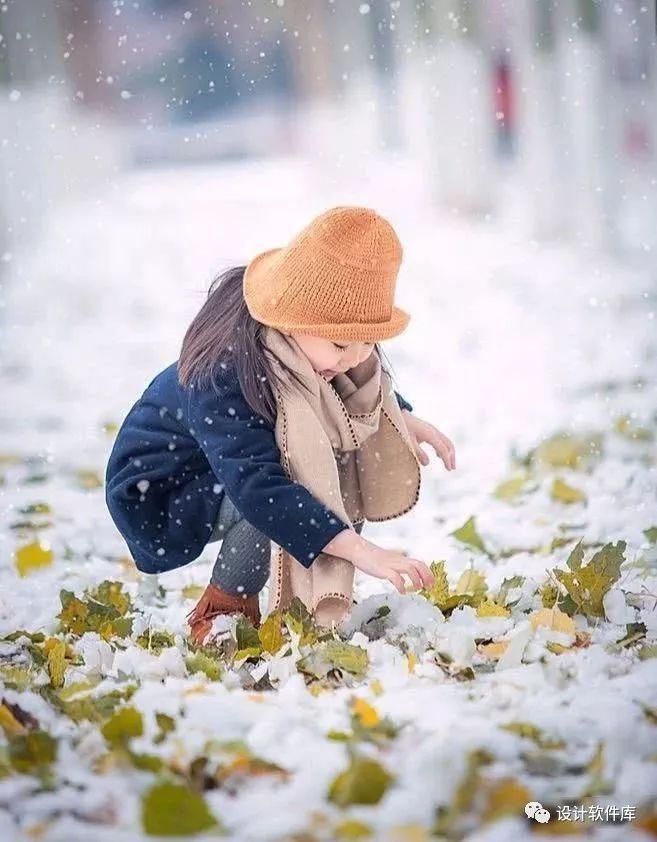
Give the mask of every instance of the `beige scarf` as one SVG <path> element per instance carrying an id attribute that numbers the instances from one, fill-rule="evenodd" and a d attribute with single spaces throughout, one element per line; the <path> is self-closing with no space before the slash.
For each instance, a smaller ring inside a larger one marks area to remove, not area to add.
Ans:
<path id="1" fill-rule="evenodd" d="M 398 517 L 411 509 L 419 498 L 421 480 L 419 464 L 388 373 L 383 369 L 376 351 L 357 366 L 328 380 L 316 371 L 294 338 L 271 327 L 265 327 L 263 341 L 272 364 L 285 385 L 280 389 L 273 384 L 277 405 L 275 436 L 281 455 L 281 463 L 288 477 L 305 486 L 318 499 L 351 525 L 367 520 L 384 521 Z M 308 569 L 281 547 L 273 543 L 268 610 L 286 608 L 297 595 L 322 624 L 339 623 L 347 616 L 352 604 L 354 568 L 350 561 L 321 552 Z M 280 360 L 295 373 L 300 383 L 279 365 Z"/>

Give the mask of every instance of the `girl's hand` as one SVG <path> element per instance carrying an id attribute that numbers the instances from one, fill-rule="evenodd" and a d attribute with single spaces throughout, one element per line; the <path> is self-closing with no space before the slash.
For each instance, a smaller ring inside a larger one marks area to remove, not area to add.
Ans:
<path id="1" fill-rule="evenodd" d="M 370 575 L 390 581 L 401 594 L 414 589 L 429 588 L 434 584 L 435 578 L 428 566 L 422 561 L 404 556 L 398 552 L 376 547 L 376 553 L 354 558 L 352 562 L 356 568 Z M 408 576 L 414 586 L 407 589 L 402 575 Z"/>
<path id="2" fill-rule="evenodd" d="M 413 416 L 408 410 L 404 409 L 402 412 L 419 461 L 424 466 L 429 465 L 429 456 L 420 445 L 425 442 L 433 447 L 436 453 L 442 460 L 447 470 L 455 470 L 455 448 L 450 439 L 430 423 Z"/>

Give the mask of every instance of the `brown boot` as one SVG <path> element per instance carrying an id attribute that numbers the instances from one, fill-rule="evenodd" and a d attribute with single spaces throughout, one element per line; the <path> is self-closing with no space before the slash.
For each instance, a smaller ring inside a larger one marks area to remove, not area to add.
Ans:
<path id="1" fill-rule="evenodd" d="M 258 595 L 254 594 L 245 598 L 241 596 L 227 593 L 215 585 L 209 584 L 195 607 L 187 616 L 191 636 L 197 645 L 201 645 L 211 628 L 214 617 L 223 614 L 241 613 L 250 619 L 254 626 L 258 626 L 261 620 Z"/>

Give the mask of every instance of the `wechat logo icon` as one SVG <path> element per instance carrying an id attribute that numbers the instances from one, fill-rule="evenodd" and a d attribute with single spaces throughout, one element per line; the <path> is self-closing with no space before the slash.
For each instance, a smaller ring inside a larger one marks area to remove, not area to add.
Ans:
<path id="1" fill-rule="evenodd" d="M 532 818 L 536 821 L 543 824 L 548 822 L 550 818 L 550 813 L 547 809 L 543 807 L 541 803 L 536 801 L 530 801 L 525 806 L 525 813 L 528 818 Z"/>

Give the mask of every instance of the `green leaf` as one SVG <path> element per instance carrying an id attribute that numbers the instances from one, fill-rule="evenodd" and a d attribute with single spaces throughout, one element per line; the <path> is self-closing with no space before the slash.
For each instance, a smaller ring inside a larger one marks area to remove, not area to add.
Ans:
<path id="1" fill-rule="evenodd" d="M 203 672 L 211 681 L 218 681 L 221 677 L 221 666 L 219 662 L 211 657 L 203 651 L 197 651 L 192 655 L 188 656 L 185 661 L 188 671 L 193 674 L 194 673 Z"/>
<path id="2" fill-rule="evenodd" d="M 469 604 L 477 605 L 484 600 L 487 590 L 487 585 L 485 577 L 478 571 L 471 567 L 462 573 L 454 588 L 454 592 L 456 596 L 471 596 L 473 601 Z"/>
<path id="3" fill-rule="evenodd" d="M 361 676 L 365 674 L 368 666 L 368 654 L 366 649 L 341 641 L 332 639 L 327 641 L 323 645 L 326 658 L 333 666 L 354 675 Z"/>
<path id="4" fill-rule="evenodd" d="M 657 526 L 653 526 L 643 531 L 643 535 L 644 534 L 649 543 L 653 544 L 657 543 Z"/>
<path id="5" fill-rule="evenodd" d="M 508 595 L 510 590 L 522 587 L 525 580 L 525 577 L 518 575 L 517 575 L 504 579 L 500 587 L 496 597 L 496 601 L 501 604 L 506 606 Z"/>
<path id="6" fill-rule="evenodd" d="M 122 590 L 122 583 L 105 581 L 95 589 L 85 591 L 85 599 L 80 599 L 72 592 L 65 590 L 60 591 L 61 612 L 57 615 L 60 622 L 61 630 L 80 636 L 87 631 L 96 631 L 107 641 L 115 637 L 125 638 L 132 633 L 132 618 L 127 614 L 133 610 L 129 595 Z"/>
<path id="7" fill-rule="evenodd" d="M 644 644 L 638 651 L 638 656 L 640 660 L 645 660 L 657 657 L 657 644 Z"/>
<path id="8" fill-rule="evenodd" d="M 300 598 L 295 596 L 292 600 L 288 608 L 283 614 L 283 621 L 291 633 L 299 636 L 301 645 L 313 643 L 318 639 L 318 635 L 315 623 L 313 617 L 306 606 Z"/>
<path id="9" fill-rule="evenodd" d="M 566 504 L 572 504 L 586 501 L 586 496 L 581 490 L 569 485 L 560 478 L 554 478 L 550 492 L 553 500 Z"/>
<path id="10" fill-rule="evenodd" d="M 123 583 L 115 581 L 105 580 L 97 588 L 86 591 L 87 596 L 94 601 L 107 606 L 112 606 L 118 611 L 119 615 L 124 616 L 128 611 L 132 610 L 132 604 L 129 595 L 123 589 Z"/>
<path id="11" fill-rule="evenodd" d="M 161 770 L 164 764 L 162 759 L 159 756 L 145 753 L 137 753 L 127 749 L 125 753 L 132 764 L 135 768 L 146 771 L 157 772 Z"/>
<path id="12" fill-rule="evenodd" d="M 170 716 L 164 713 L 156 712 L 155 716 L 157 724 L 159 728 L 159 732 L 154 739 L 154 744 L 160 744 L 165 740 L 167 735 L 175 730 L 176 724 L 175 720 Z"/>
<path id="13" fill-rule="evenodd" d="M 553 569 L 554 576 L 565 586 L 578 611 L 590 617 L 604 617 L 603 599 L 606 593 L 619 578 L 626 544 L 623 540 L 614 544 L 608 543 L 595 553 L 587 565 L 581 566 L 583 550 L 579 542 L 566 562 L 570 570 Z"/>
<path id="14" fill-rule="evenodd" d="M 523 738 L 530 739 L 539 746 L 544 749 L 558 749 L 563 748 L 567 745 L 561 740 L 555 740 L 545 736 L 543 730 L 532 723 L 521 721 L 514 721 L 501 725 L 500 727 Z"/>
<path id="15" fill-rule="evenodd" d="M 382 765 L 375 760 L 366 757 L 356 756 L 351 761 L 347 769 L 336 777 L 331 783 L 328 795 L 329 800 L 341 807 L 345 807 L 355 804 L 373 805 L 379 803 L 394 779 Z"/>
<path id="16" fill-rule="evenodd" d="M 9 742 L 9 760 L 14 769 L 20 773 L 29 774 L 40 773 L 57 759 L 57 741 L 49 734 L 42 730 L 35 730 L 28 733 L 15 736 Z"/>
<path id="17" fill-rule="evenodd" d="M 88 693 L 82 696 L 68 699 L 69 686 L 56 694 L 52 692 L 46 696 L 47 700 L 62 713 L 78 724 L 83 721 L 99 723 L 105 722 L 114 712 L 117 707 L 129 699 L 137 689 L 135 685 L 129 685 L 122 689 L 116 689 L 104 694 L 93 696 Z"/>
<path id="18" fill-rule="evenodd" d="M 323 678 L 332 670 L 339 670 L 360 677 L 365 674 L 368 666 L 368 657 L 367 650 L 338 640 L 331 639 L 319 643 L 312 647 L 308 653 L 296 663 L 299 671 L 316 678 Z"/>
<path id="19" fill-rule="evenodd" d="M 261 644 L 257 629 L 253 625 L 249 618 L 244 615 L 240 615 L 237 620 L 236 629 L 236 638 L 238 650 L 247 649 L 256 649 L 261 652 Z"/>
<path id="20" fill-rule="evenodd" d="M 115 747 L 126 745 L 131 738 L 143 735 L 143 719 L 141 713 L 135 708 L 131 706 L 125 706 L 114 713 L 103 726 L 101 732 L 109 744 Z"/>
<path id="21" fill-rule="evenodd" d="M 482 539 L 476 530 L 475 517 L 471 516 L 462 526 L 449 534 L 461 542 L 486 554 L 489 554 Z"/>
<path id="22" fill-rule="evenodd" d="M 169 648 L 175 646 L 175 639 L 172 633 L 164 630 L 160 630 L 146 629 L 136 640 L 137 644 L 143 648 L 157 655 L 159 655 L 165 648 Z"/>
<path id="23" fill-rule="evenodd" d="M 36 670 L 23 668 L 16 666 L 9 665 L 7 666 L 0 666 L 0 677 L 5 687 L 20 692 L 24 692 L 31 689 L 32 685 L 38 674 Z"/>
<path id="24" fill-rule="evenodd" d="M 210 829 L 219 827 L 219 823 L 210 811 L 203 797 L 199 794 L 182 785 L 164 782 L 153 785 L 143 796 L 141 813 L 143 830 L 148 834 L 155 836 L 185 836 L 199 833 Z"/>

